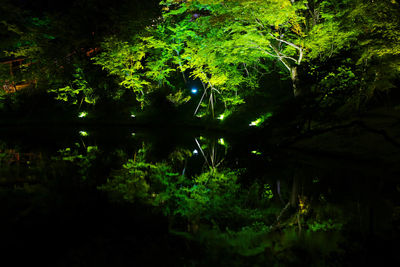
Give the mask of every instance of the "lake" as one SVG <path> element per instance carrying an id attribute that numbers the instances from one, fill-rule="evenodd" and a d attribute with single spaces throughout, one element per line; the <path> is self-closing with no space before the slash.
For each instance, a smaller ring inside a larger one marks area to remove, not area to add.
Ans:
<path id="1" fill-rule="evenodd" d="M 38 263 L 43 266 L 159 266 L 289 266 L 337 266 L 373 263 L 383 266 L 392 259 L 399 261 L 398 252 L 400 238 L 400 194 L 399 167 L 396 161 L 375 159 L 373 155 L 359 157 L 345 154 L 323 153 L 317 149 L 305 149 L 268 142 L 261 134 L 239 134 L 170 128 L 98 127 L 65 127 L 47 126 L 1 128 L 0 133 L 0 219 L 2 234 L 0 250 L 4 260 L 12 260 L 13 266 Z"/>

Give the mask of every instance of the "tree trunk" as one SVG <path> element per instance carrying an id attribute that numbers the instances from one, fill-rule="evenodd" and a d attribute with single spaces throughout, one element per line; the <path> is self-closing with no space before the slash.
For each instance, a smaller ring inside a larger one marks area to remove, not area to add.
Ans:
<path id="1" fill-rule="evenodd" d="M 298 205 L 298 195 L 299 187 L 298 174 L 296 171 L 293 176 L 292 192 L 291 193 L 290 203 L 291 207 L 296 208 Z"/>
<path id="2" fill-rule="evenodd" d="M 299 88 L 297 84 L 298 84 L 298 77 L 297 70 L 297 66 L 291 68 L 291 77 L 292 85 L 294 96 L 295 97 L 297 97 L 301 95 L 300 89 Z"/>

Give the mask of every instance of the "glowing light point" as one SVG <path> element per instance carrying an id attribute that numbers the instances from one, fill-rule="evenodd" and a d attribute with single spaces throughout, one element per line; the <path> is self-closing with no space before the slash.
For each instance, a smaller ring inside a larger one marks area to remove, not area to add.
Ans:
<path id="1" fill-rule="evenodd" d="M 82 112 L 80 112 L 78 116 L 79 118 L 83 118 L 87 116 L 88 113 L 84 111 Z"/>
<path id="2" fill-rule="evenodd" d="M 225 144 L 225 140 L 222 138 L 221 137 L 218 141 L 219 144 L 224 146 Z"/>
<path id="3" fill-rule="evenodd" d="M 263 115 L 259 118 L 254 121 L 253 121 L 248 125 L 251 126 L 257 126 L 257 127 L 262 125 L 262 123 L 268 119 L 273 115 L 272 112 L 268 112 L 270 113 L 267 113 Z"/>
<path id="4" fill-rule="evenodd" d="M 131 113 L 131 117 L 134 118 L 137 116 L 133 114 L 132 115 Z"/>
<path id="5" fill-rule="evenodd" d="M 79 134 L 84 137 L 88 136 L 89 134 L 85 131 L 79 131 Z"/>
<path id="6" fill-rule="evenodd" d="M 223 115 L 225 114 L 221 114 L 218 118 L 219 120 L 223 120 L 225 116 Z"/>
<path id="7" fill-rule="evenodd" d="M 256 120 L 251 122 L 249 125 L 250 126 L 258 126 L 262 123 L 262 119 L 260 118 Z"/>
<path id="8" fill-rule="evenodd" d="M 195 150 L 194 149 L 192 153 L 194 154 L 192 155 L 197 155 L 198 154 L 198 150 L 196 149 Z"/>
<path id="9" fill-rule="evenodd" d="M 254 151 L 251 151 L 251 153 L 257 155 L 261 155 L 262 153 L 256 150 L 252 150 Z"/>
<path id="10" fill-rule="evenodd" d="M 135 136 L 137 134 L 133 132 L 132 134 L 131 132 L 131 136 Z"/>
<path id="11" fill-rule="evenodd" d="M 191 90 L 192 94 L 196 94 L 198 91 L 198 89 L 196 88 L 192 88 Z"/>

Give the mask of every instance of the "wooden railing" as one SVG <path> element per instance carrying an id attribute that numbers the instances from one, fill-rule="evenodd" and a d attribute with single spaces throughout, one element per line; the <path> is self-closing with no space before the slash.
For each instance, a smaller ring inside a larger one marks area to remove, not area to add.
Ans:
<path id="1" fill-rule="evenodd" d="M 6 93 L 13 93 L 17 91 L 28 87 L 37 81 L 26 81 L 18 82 L 12 81 L 12 77 L 14 77 L 15 73 L 19 68 L 22 65 L 28 66 L 33 63 L 24 63 L 22 62 L 26 59 L 24 58 L 16 58 L 18 59 L 13 59 L 2 61 L 1 60 L 0 64 L 9 64 L 9 69 L 10 73 L 9 74 L 11 78 L 9 81 L 5 81 L 1 86 L 0 84 L 0 91 L 1 89 Z"/>

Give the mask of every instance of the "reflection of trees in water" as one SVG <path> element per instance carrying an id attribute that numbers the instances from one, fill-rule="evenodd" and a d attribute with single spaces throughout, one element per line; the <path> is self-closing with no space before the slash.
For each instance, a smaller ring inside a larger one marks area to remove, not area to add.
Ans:
<path id="1" fill-rule="evenodd" d="M 99 188 L 110 193 L 114 200 L 145 203 L 157 209 L 170 219 L 170 232 L 202 243 L 206 239 L 209 248 L 244 256 L 257 255 L 270 250 L 279 259 L 283 258 L 283 253 L 301 247 L 304 242 L 313 242 L 313 237 L 318 236 L 318 240 L 313 246 L 320 242 L 330 242 L 330 246 L 321 246 L 316 250 L 324 257 L 338 251 L 340 232 L 346 221 L 339 208 L 322 198 L 311 201 L 312 197 L 307 195 L 309 191 L 307 180 L 309 175 L 306 170 L 298 169 L 294 172 L 292 183 L 288 186 L 283 183 L 279 189 L 288 193 L 279 197 L 278 190 L 273 189 L 263 178 L 255 179 L 249 186 L 240 183 L 247 170 L 232 170 L 225 167 L 223 163 L 228 147 L 225 140 L 194 139 L 199 153 L 203 157 L 205 166 L 202 173 L 190 177 L 185 174 L 186 161 L 193 154 L 184 149 L 176 149 L 166 160 L 159 162 L 146 161 L 146 149 L 140 149 L 134 158 L 125 163 L 122 169 L 115 171 L 108 181 Z"/>
<path id="2" fill-rule="evenodd" d="M 26 153 L 20 152 L 18 150 L 14 149 L 7 149 L 3 150 L 0 150 L 0 163 L 5 164 L 9 164 L 18 163 L 16 164 L 23 163 L 27 163 L 31 162 L 35 160 L 39 160 L 42 158 L 42 154 L 40 152 L 38 153 L 34 153 L 30 152 Z"/>
<path id="3" fill-rule="evenodd" d="M 195 138 L 194 140 L 208 168 L 214 169 L 218 167 L 223 163 L 224 159 L 227 154 L 228 150 L 228 145 L 224 138 L 205 138 L 201 135 L 199 138 Z"/>
<path id="4" fill-rule="evenodd" d="M 45 166 L 45 156 L 40 152 L 26 152 L 17 147 L 10 147 L 5 144 L 0 144 L 0 185 L 27 184 L 36 183 L 36 181 L 40 176 L 41 169 Z"/>
<path id="5" fill-rule="evenodd" d="M 357 238 L 366 238 L 371 235 L 380 234 L 379 229 L 383 225 L 389 229 L 388 221 L 395 220 L 395 207 L 388 207 L 386 201 L 393 195 L 387 196 L 382 193 L 385 187 L 376 180 L 358 184 L 350 181 L 327 179 L 333 177 L 310 166 L 298 164 L 294 167 L 286 161 L 276 170 L 266 173 L 250 173 L 246 170 L 233 170 L 226 167 L 229 163 L 225 160 L 229 147 L 225 140 L 215 139 L 197 138 L 194 142 L 198 151 L 198 157 L 193 157 L 193 152 L 185 148 L 175 148 L 164 160 L 152 161 L 149 155 L 150 146 L 145 144 L 133 153 L 120 150 L 106 153 L 101 149 L 93 146 L 78 146 L 60 150 L 59 155 L 48 162 L 45 173 L 63 177 L 79 177 L 81 182 L 92 184 L 107 192 L 112 200 L 125 202 L 138 203 L 148 206 L 168 217 L 170 233 L 184 238 L 189 244 L 194 241 L 213 255 L 232 255 L 232 261 L 257 260 L 255 265 L 261 262 L 279 262 L 285 265 L 300 262 L 306 257 L 323 266 L 334 257 L 343 257 L 344 249 L 355 244 L 360 245 L 363 240 L 350 240 L 346 233 L 353 231 Z M 197 159 L 205 162 L 201 173 L 191 175 L 183 170 L 191 166 L 186 162 Z M 123 166 L 115 164 L 107 182 L 98 179 L 100 175 L 105 175 L 102 166 L 116 160 L 120 162 L 125 161 Z M 346 188 L 350 196 L 345 199 L 341 195 Z M 25 187 L 32 192 L 33 187 Z M 271 186 L 277 181 L 278 186 Z M 285 173 L 282 168 L 288 169 Z"/>

